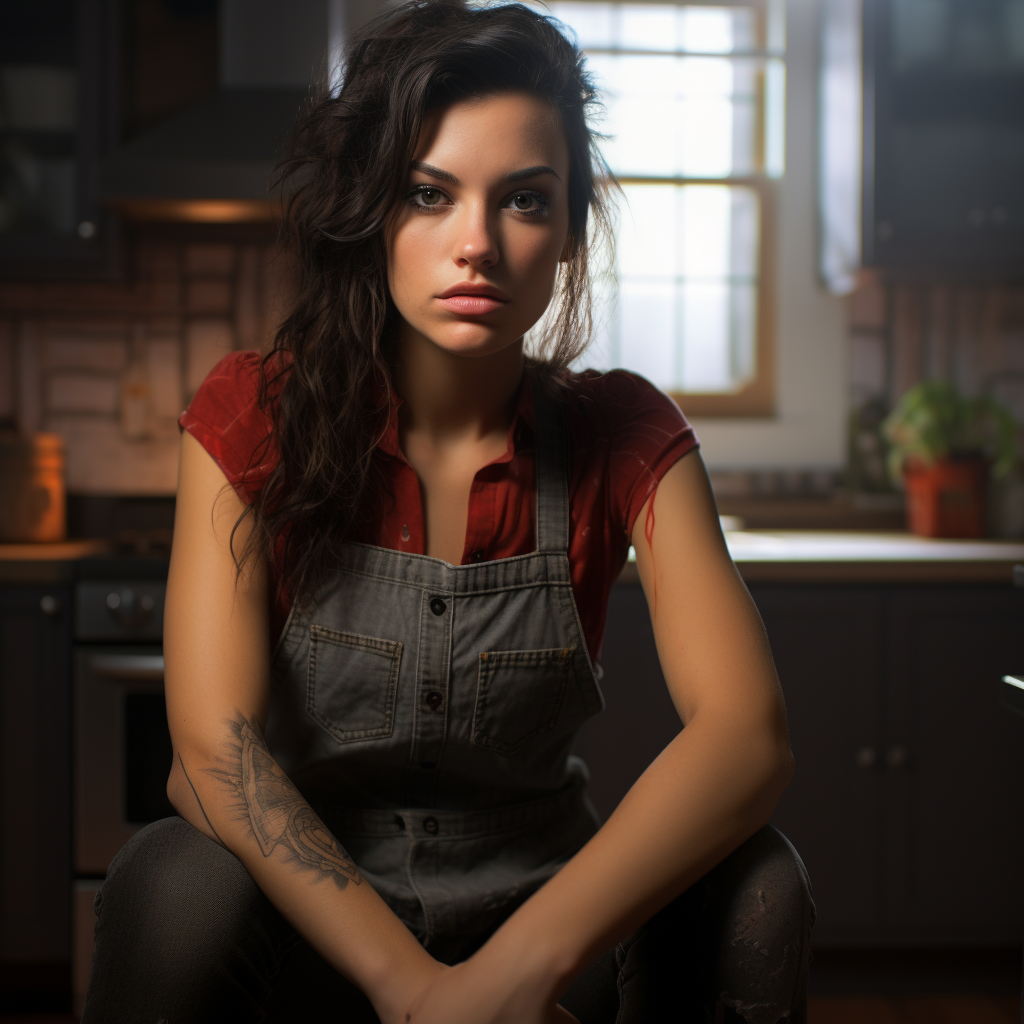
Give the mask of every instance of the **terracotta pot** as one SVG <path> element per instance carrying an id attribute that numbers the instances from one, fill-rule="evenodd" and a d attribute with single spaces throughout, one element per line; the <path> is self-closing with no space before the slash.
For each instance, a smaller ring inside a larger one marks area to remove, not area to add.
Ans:
<path id="1" fill-rule="evenodd" d="M 906 464 L 903 471 L 905 486 L 908 527 L 915 535 L 950 538 L 979 538 L 985 535 L 985 501 L 989 467 L 989 461 L 981 456 L 942 459 L 931 465 L 913 462 Z"/>
<path id="2" fill-rule="evenodd" d="M 8 435 L 0 436 L 0 543 L 25 542 L 48 542 L 64 540 L 65 531 L 64 442 L 59 435 L 38 433 L 30 436 Z"/>

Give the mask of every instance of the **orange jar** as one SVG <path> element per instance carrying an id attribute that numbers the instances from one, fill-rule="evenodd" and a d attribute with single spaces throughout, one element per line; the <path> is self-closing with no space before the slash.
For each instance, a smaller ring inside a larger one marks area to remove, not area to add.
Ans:
<path id="1" fill-rule="evenodd" d="M 25 436 L 12 434 L 0 434 L 0 542 L 9 543 L 61 541 L 66 538 L 65 464 L 63 437 L 55 434 L 41 433 Z"/>

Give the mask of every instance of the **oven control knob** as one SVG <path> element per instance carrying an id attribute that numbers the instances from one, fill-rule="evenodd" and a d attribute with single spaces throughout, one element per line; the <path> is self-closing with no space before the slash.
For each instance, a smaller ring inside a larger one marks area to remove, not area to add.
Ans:
<path id="1" fill-rule="evenodd" d="M 126 588 L 119 591 L 109 593 L 106 602 L 110 614 L 113 619 L 124 626 L 138 628 L 146 624 L 152 616 L 156 603 L 150 594 L 143 594 L 137 597 L 132 589 Z"/>
<path id="2" fill-rule="evenodd" d="M 43 613 L 50 617 L 56 617 L 61 612 L 61 604 L 59 599 L 53 595 L 44 595 L 40 602 L 40 608 Z"/>

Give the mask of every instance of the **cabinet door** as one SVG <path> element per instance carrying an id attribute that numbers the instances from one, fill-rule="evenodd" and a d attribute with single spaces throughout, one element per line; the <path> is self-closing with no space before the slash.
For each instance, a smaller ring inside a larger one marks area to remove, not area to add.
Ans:
<path id="1" fill-rule="evenodd" d="M 817 946 L 859 944 L 876 938 L 882 919 L 880 902 L 882 861 L 881 796 L 883 777 L 879 764 L 882 659 L 883 597 L 875 588 L 808 586 L 755 586 L 750 588 L 765 623 L 786 701 L 796 766 L 795 778 L 781 800 L 772 822 L 792 841 L 808 868 L 818 912 L 813 938 Z"/>
<path id="2" fill-rule="evenodd" d="M 117 111 L 114 101 L 114 0 L 33 0 L 29 3 L 0 4 L 0 107 L 4 114 L 0 128 L 0 280 L 103 276 L 112 272 L 117 238 L 111 216 L 100 209 L 96 198 L 98 160 L 113 140 Z"/>
<path id="3" fill-rule="evenodd" d="M 69 959 L 70 919 L 70 591 L 64 588 L 0 587 L 0 821 L 0 956 L 6 963 L 58 961 Z"/>
<path id="4" fill-rule="evenodd" d="M 889 624 L 888 780 L 886 808 L 891 857 L 887 878 L 886 915 L 894 931 L 910 941 L 942 943 L 1019 943 L 1024 921 L 1024 722 L 999 706 L 997 685 L 1001 676 L 1024 668 L 1024 592 L 1007 587 L 904 588 L 893 591 Z"/>

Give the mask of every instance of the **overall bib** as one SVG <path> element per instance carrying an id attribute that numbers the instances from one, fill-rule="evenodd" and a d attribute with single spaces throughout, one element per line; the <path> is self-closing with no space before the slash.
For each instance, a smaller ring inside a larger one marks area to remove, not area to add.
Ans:
<path id="1" fill-rule="evenodd" d="M 568 557 L 569 514 L 565 431 L 554 400 L 536 385 L 536 552 L 458 567 L 435 558 L 352 542 L 342 548 L 336 574 L 309 607 L 293 609 L 274 657 L 272 698 L 266 737 L 273 754 L 387 903 L 429 950 L 477 945 L 595 833 L 598 820 L 585 796 L 586 768 L 570 751 L 578 727 L 604 705 L 574 601 Z"/>

